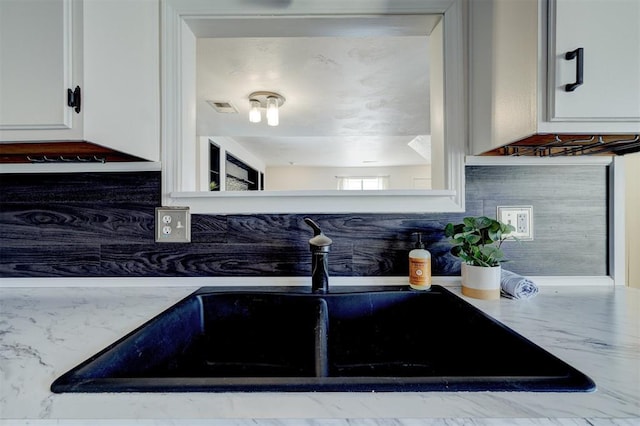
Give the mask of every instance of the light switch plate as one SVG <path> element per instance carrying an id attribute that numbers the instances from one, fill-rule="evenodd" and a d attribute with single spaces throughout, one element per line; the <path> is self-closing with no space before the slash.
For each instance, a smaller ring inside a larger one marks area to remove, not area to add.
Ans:
<path id="1" fill-rule="evenodd" d="M 526 241 L 533 240 L 533 206 L 497 206 L 497 219 L 502 222 L 513 226 L 517 229 L 509 235 L 515 237 L 519 240 Z"/>
<path id="2" fill-rule="evenodd" d="M 190 212 L 188 207 L 156 207 L 156 218 L 155 222 L 156 228 L 156 242 L 177 243 L 187 243 L 191 241 Z"/>

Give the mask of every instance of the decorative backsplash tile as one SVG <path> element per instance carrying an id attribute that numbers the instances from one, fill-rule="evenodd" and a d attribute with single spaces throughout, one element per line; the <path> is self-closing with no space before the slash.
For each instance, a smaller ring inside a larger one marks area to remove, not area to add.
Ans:
<path id="1" fill-rule="evenodd" d="M 160 172 L 31 174 L 0 174 L 0 277 L 159 276 L 302 276 L 311 274 L 308 239 L 313 235 L 302 219 L 308 215 L 192 215 L 192 244 L 159 244 L 154 242 L 154 208 L 160 205 Z M 334 241 L 330 257 L 330 274 L 337 276 L 399 276 L 408 274 L 407 255 L 411 247 L 411 232 L 421 231 L 428 250 L 433 254 L 433 275 L 459 275 L 459 262 L 448 253 L 450 247 L 442 231 L 447 222 L 460 220 L 467 215 L 496 215 L 496 205 L 523 204 L 534 206 L 535 241 L 504 244 L 505 251 L 511 262 L 504 266 L 519 273 L 534 275 L 607 275 L 607 168 L 602 166 L 486 167 L 467 167 L 466 214 L 309 214 Z"/>

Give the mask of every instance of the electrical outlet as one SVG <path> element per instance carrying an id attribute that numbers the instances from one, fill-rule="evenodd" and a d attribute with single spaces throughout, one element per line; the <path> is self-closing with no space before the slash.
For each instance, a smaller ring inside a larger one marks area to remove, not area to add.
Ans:
<path id="1" fill-rule="evenodd" d="M 190 216 L 189 207 L 156 207 L 156 242 L 183 243 L 187 243 L 191 241 L 191 237 Z"/>
<path id="2" fill-rule="evenodd" d="M 533 240 L 533 210 L 532 206 L 497 206 L 497 217 L 499 221 L 514 226 L 515 230 L 510 235 L 519 239 L 528 241 Z"/>

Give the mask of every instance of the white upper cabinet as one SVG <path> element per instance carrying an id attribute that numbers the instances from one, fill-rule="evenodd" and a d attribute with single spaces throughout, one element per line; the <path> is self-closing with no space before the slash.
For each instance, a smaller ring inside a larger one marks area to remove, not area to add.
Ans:
<path id="1" fill-rule="evenodd" d="M 469 100 L 470 104 L 469 123 L 469 134 L 471 145 L 471 154 L 477 154 L 536 133 L 538 57 L 537 53 L 538 39 L 537 0 L 474 0 L 469 2 Z"/>
<path id="2" fill-rule="evenodd" d="M 632 130 L 637 130 L 640 124 L 640 25 L 640 0 L 550 0 L 548 4 L 548 51 L 547 122 L 593 122 L 588 126 L 607 131 L 625 131 L 625 126 L 617 128 L 615 123 L 629 122 Z M 578 124 L 570 127 L 577 130 L 583 128 Z M 592 123 L 609 122 L 599 126 Z M 550 128 L 566 128 L 556 125 Z"/>
<path id="3" fill-rule="evenodd" d="M 470 28 L 469 55 L 470 146 L 470 154 L 479 154 L 538 133 L 593 134 L 640 134 L 640 0 L 474 0 L 469 3 Z M 566 59 L 567 53 L 583 49 L 575 58 Z M 567 85 L 573 85 L 573 90 L 567 92 Z M 579 61 L 582 69 L 578 77 Z"/>
<path id="4" fill-rule="evenodd" d="M 160 161 L 160 115 L 159 0 L 29 0 L 0 0 L 1 91 L 0 100 L 0 141 L 27 141 L 84 140 L 151 161 Z M 82 106 L 79 114 L 67 106 L 67 88 L 75 88 L 78 84 L 82 91 Z"/>
<path id="5" fill-rule="evenodd" d="M 84 134 L 87 141 L 91 142 L 152 161 L 160 161 L 160 115 L 159 0 L 91 0 L 84 2 L 84 40 L 85 112 Z"/>
<path id="6" fill-rule="evenodd" d="M 78 22 L 81 15 L 81 4 L 66 0 L 1 0 L 0 5 L 0 140 L 37 140 L 43 138 L 73 140 L 82 139 L 82 113 L 77 113 L 67 105 L 67 90 L 82 85 L 81 60 L 81 27 Z"/>

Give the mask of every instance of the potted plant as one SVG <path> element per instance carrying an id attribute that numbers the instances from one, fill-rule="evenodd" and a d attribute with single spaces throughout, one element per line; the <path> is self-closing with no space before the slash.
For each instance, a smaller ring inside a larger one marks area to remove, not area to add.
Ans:
<path id="1" fill-rule="evenodd" d="M 482 216 L 480 217 L 467 217 L 463 219 L 463 223 L 455 224 L 451 223 L 447 224 L 444 230 L 445 236 L 450 237 L 453 244 L 451 253 L 461 259 L 462 293 L 471 297 L 485 299 L 498 299 L 500 295 L 501 262 L 505 260 L 501 245 L 515 229 L 512 225 L 505 224 L 497 220 Z"/>

